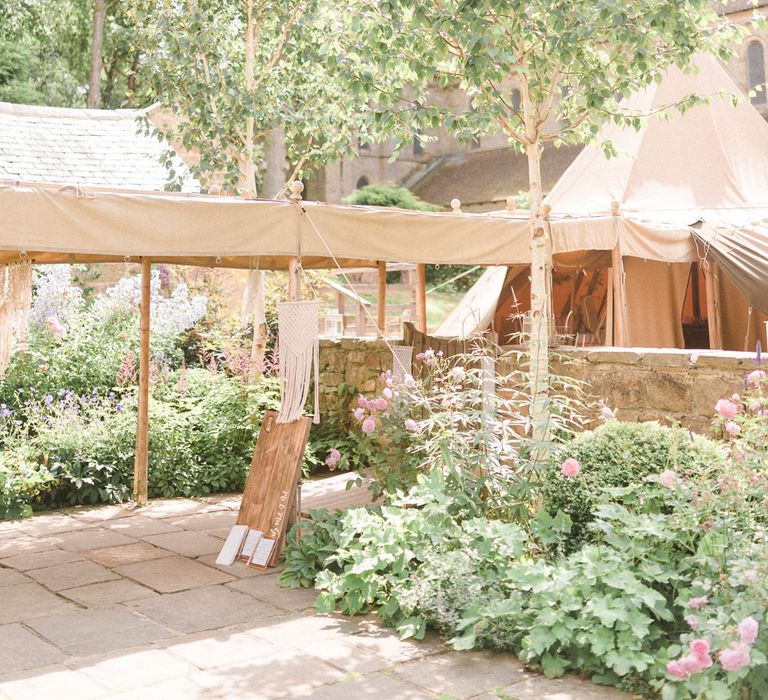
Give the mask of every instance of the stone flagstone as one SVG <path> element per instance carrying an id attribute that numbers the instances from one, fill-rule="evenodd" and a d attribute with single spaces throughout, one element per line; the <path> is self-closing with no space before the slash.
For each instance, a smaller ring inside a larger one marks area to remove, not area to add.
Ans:
<path id="1" fill-rule="evenodd" d="M 231 590 L 224 586 L 210 586 L 162 596 L 152 599 L 136 601 L 128 605 L 166 627 L 182 632 L 195 632 L 232 625 L 252 619 L 260 619 L 279 614 L 279 610 L 243 594 Z"/>
<path id="2" fill-rule="evenodd" d="M 381 699 L 400 700 L 435 700 L 439 695 L 411 685 L 401 680 L 384 673 L 373 673 L 362 676 L 353 676 L 336 683 L 314 690 L 311 700 L 377 700 Z M 441 700 L 449 700 L 447 696 L 443 696 Z"/>
<path id="3" fill-rule="evenodd" d="M 239 561 L 230 566 L 220 566 L 215 563 L 219 553 L 197 557 L 198 561 L 222 571 L 234 577 L 241 578 L 249 578 L 259 576 L 267 576 L 272 574 L 274 570 L 263 571 L 254 567 L 247 566 L 244 562 Z"/>
<path id="4" fill-rule="evenodd" d="M 136 540 L 106 528 L 91 528 L 83 530 L 64 533 L 54 538 L 58 547 L 66 550 L 77 551 L 89 550 L 101 548 L 112 547 L 134 543 Z"/>
<path id="5" fill-rule="evenodd" d="M 175 641 L 169 644 L 166 648 L 168 652 L 185 660 L 203 670 L 211 669 L 257 658 L 273 653 L 277 650 L 276 646 L 268 641 L 256 638 L 234 628 L 205 632 L 183 636 L 180 641 Z"/>
<path id="6" fill-rule="evenodd" d="M 82 521 L 67 514 L 59 512 L 39 515 L 21 521 L 17 529 L 22 533 L 34 537 L 43 537 L 70 531 L 91 527 L 90 523 Z"/>
<path id="7" fill-rule="evenodd" d="M 152 597 L 159 597 L 159 594 L 147 587 L 126 579 L 118 578 L 119 579 L 86 585 L 60 591 L 60 594 L 86 607 L 93 607 L 118 603 Z"/>
<path id="8" fill-rule="evenodd" d="M 0 588 L 7 586 L 30 582 L 30 579 L 25 576 L 21 573 L 13 569 L 7 568 L 0 568 Z"/>
<path id="9" fill-rule="evenodd" d="M 32 581 L 3 588 L 0 597 L 0 624 L 25 620 L 54 613 L 61 613 L 75 608 L 74 604 L 70 603 L 48 591 L 40 585 Z"/>
<path id="10" fill-rule="evenodd" d="M 237 512 L 233 510 L 215 510 L 217 511 L 206 512 L 184 516 L 180 518 L 169 520 L 170 524 L 188 531 L 203 531 L 224 528 L 228 529 L 236 523 L 237 516 Z"/>
<path id="11" fill-rule="evenodd" d="M 28 575 L 52 590 L 56 591 L 108 580 L 114 580 L 120 577 L 107 569 L 91 561 L 85 560 L 28 571 Z"/>
<path id="12" fill-rule="evenodd" d="M 118 574 L 132 579 L 161 593 L 171 593 L 194 588 L 228 582 L 234 579 L 226 573 L 180 556 L 172 556 L 119 567 L 113 570 Z"/>
<path id="13" fill-rule="evenodd" d="M 125 649 L 169 637 L 172 633 L 154 622 L 119 606 L 106 606 L 86 609 L 78 609 L 71 612 L 39 618 L 27 622 L 28 626 L 69 654 L 82 656 L 99 654 L 120 649 Z"/>
<path id="14" fill-rule="evenodd" d="M 39 552 L 33 552 L 12 557 L 0 560 L 0 565 L 14 568 L 23 571 L 83 560 L 83 556 L 77 553 L 69 551 L 57 549 L 53 549 Z"/>
<path id="15" fill-rule="evenodd" d="M 29 553 L 55 549 L 56 545 L 55 542 L 43 537 L 38 538 L 22 534 L 14 534 L 13 536 L 0 539 L 0 558 L 7 558 Z"/>
<path id="16" fill-rule="evenodd" d="M 100 549 L 90 550 L 85 553 L 88 558 L 97 563 L 110 568 L 170 556 L 174 553 L 145 542 L 136 542 L 138 543 Z"/>
<path id="17" fill-rule="evenodd" d="M 84 674 L 69 669 L 63 666 L 56 666 L 22 674 L 10 679 L 5 680 L 0 676 L 0 692 L 4 693 L 10 700 L 40 700 L 50 698 L 58 700 L 85 700 L 103 698 L 108 692 L 104 686 L 94 681 Z"/>
<path id="18" fill-rule="evenodd" d="M 19 624 L 0 625 L 0 673 L 5 675 L 37 667 L 46 666 L 56 663 L 65 658 L 64 652 Z"/>
<path id="19" fill-rule="evenodd" d="M 317 593 L 314 589 L 293 589 L 281 587 L 277 581 L 277 575 L 246 578 L 227 585 L 232 588 L 252 596 L 284 610 L 297 611 L 313 608 Z"/>
<path id="20" fill-rule="evenodd" d="M 218 539 L 200 532 L 188 531 L 179 532 L 143 537 L 144 541 L 189 557 L 194 557 L 209 554 L 217 553 L 221 550 L 222 542 Z"/>
<path id="21" fill-rule="evenodd" d="M 147 536 L 177 532 L 182 532 L 181 528 L 176 527 L 165 521 L 141 515 L 132 515 L 131 517 L 122 519 L 116 521 L 105 523 L 104 526 L 115 532 L 135 538 L 139 538 Z"/>

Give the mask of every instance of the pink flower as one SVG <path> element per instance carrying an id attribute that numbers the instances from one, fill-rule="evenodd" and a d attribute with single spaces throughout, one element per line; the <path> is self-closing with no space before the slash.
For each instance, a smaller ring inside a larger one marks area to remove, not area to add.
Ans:
<path id="1" fill-rule="evenodd" d="M 356 420 L 361 421 L 365 418 L 365 409 L 361 407 L 358 407 L 353 410 L 353 415 Z"/>
<path id="2" fill-rule="evenodd" d="M 724 670 L 729 671 L 737 671 L 746 666 L 750 663 L 750 653 L 749 648 L 746 644 L 740 643 L 732 643 L 730 647 L 719 652 L 718 658 Z"/>
<path id="3" fill-rule="evenodd" d="M 681 666 L 688 676 L 701 671 L 704 667 L 703 663 L 696 657 L 692 655 L 687 655 L 678 660 Z"/>
<path id="4" fill-rule="evenodd" d="M 762 370 L 758 369 L 750 373 L 747 377 L 747 383 L 752 386 L 759 386 L 760 382 L 766 377 L 766 372 Z"/>
<path id="5" fill-rule="evenodd" d="M 566 458 L 561 465 L 561 471 L 564 476 L 569 478 L 577 476 L 581 470 L 581 466 L 579 462 L 574 458 Z"/>
<path id="6" fill-rule="evenodd" d="M 734 393 L 731 397 L 731 400 L 735 402 L 739 402 L 741 399 L 740 395 L 738 393 Z"/>
<path id="7" fill-rule="evenodd" d="M 607 421 L 615 418 L 615 413 L 609 406 L 603 405 L 600 412 L 602 418 Z"/>
<path id="8" fill-rule="evenodd" d="M 676 486 L 677 482 L 677 476 L 675 471 L 669 469 L 664 471 L 660 474 L 658 478 L 661 485 L 667 488 L 672 488 Z"/>
<path id="9" fill-rule="evenodd" d="M 406 374 L 404 378 L 404 385 L 408 388 L 412 388 L 416 387 L 416 382 L 412 375 L 408 374 Z"/>
<path id="10" fill-rule="evenodd" d="M 738 405 L 732 401 L 727 399 L 719 399 L 715 405 L 715 411 L 721 416 L 729 420 L 733 419 L 738 412 Z"/>
<path id="11" fill-rule="evenodd" d="M 750 569 L 744 572 L 744 579 L 749 582 L 755 582 L 757 579 L 757 571 L 753 569 Z"/>
<path id="12" fill-rule="evenodd" d="M 741 432 L 741 428 L 739 424 L 733 421 L 728 421 L 725 426 L 725 430 L 728 434 L 733 436 L 737 435 Z"/>
<path id="13" fill-rule="evenodd" d="M 376 409 L 382 411 L 387 409 L 388 403 L 386 399 L 382 398 L 378 398 L 373 402 L 374 406 Z"/>
<path id="14" fill-rule="evenodd" d="M 393 393 L 391 389 L 392 388 L 386 387 L 382 392 L 383 397 L 387 400 L 392 400 L 393 396 Z"/>
<path id="15" fill-rule="evenodd" d="M 361 428 L 364 433 L 369 434 L 373 433 L 376 429 L 376 425 L 374 420 L 370 418 L 366 418 L 363 422 Z"/>
<path id="16" fill-rule="evenodd" d="M 691 615 L 685 617 L 685 621 L 691 629 L 695 632 L 698 627 L 698 620 L 695 616 Z"/>
<path id="17" fill-rule="evenodd" d="M 710 653 L 710 643 L 705 639 L 695 639 L 690 642 L 689 646 L 693 656 L 698 662 L 701 669 L 712 667 L 712 659 Z"/>
<path id="18" fill-rule="evenodd" d="M 687 606 L 692 609 L 697 609 L 702 607 L 707 604 L 709 600 L 707 596 L 703 596 L 699 597 L 694 597 L 689 600 Z"/>
<path id="19" fill-rule="evenodd" d="M 756 412 L 760 409 L 760 405 L 759 401 L 751 401 L 748 406 L 750 411 L 755 412 Z"/>
<path id="20" fill-rule="evenodd" d="M 357 403 L 359 408 L 367 408 L 368 402 L 368 400 L 362 394 L 358 396 L 358 398 Z"/>
<path id="21" fill-rule="evenodd" d="M 404 421 L 404 428 L 409 431 L 412 432 L 416 432 L 417 428 L 417 424 L 415 420 L 409 418 Z"/>
<path id="22" fill-rule="evenodd" d="M 341 453 L 336 449 L 332 449 L 329 454 L 329 455 L 325 461 L 326 466 L 333 470 L 337 465 L 341 457 Z"/>
<path id="23" fill-rule="evenodd" d="M 741 621 L 737 627 L 741 643 L 750 645 L 754 643 L 757 637 L 759 626 L 757 622 L 753 617 L 750 616 Z"/>
<path id="24" fill-rule="evenodd" d="M 678 660 L 668 662 L 666 669 L 669 674 L 678 678 L 682 679 L 686 678 L 689 674 L 683 667 L 679 660 Z"/>

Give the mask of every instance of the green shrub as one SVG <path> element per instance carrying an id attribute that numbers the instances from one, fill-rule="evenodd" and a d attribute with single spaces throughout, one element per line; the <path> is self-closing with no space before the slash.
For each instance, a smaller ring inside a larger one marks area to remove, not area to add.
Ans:
<path id="1" fill-rule="evenodd" d="M 574 439 L 553 452 L 542 482 L 543 509 L 553 515 L 560 511 L 570 516 L 573 525 L 567 548 L 570 552 L 593 537 L 587 525 L 593 521 L 593 509 L 602 496 L 604 487 L 621 487 L 641 482 L 668 469 L 674 470 L 680 476 L 696 476 L 724 463 L 725 453 L 720 444 L 681 428 L 666 427 L 655 423 L 626 423 L 610 420 L 597 429 L 579 434 Z M 565 458 L 573 457 L 581 464 L 581 470 L 577 477 L 569 478 L 562 475 L 559 467 Z"/>

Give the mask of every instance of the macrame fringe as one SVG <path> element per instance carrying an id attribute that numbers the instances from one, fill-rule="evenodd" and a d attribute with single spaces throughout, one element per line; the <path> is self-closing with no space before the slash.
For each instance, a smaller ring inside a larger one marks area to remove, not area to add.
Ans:
<path id="1" fill-rule="evenodd" d="M 403 382 L 406 374 L 412 374 L 412 364 L 413 346 L 395 345 L 391 347 L 393 357 L 393 366 L 392 373 L 396 382 Z"/>
<path id="2" fill-rule="evenodd" d="M 319 358 L 318 301 L 283 302 L 278 304 L 278 337 L 279 365 L 278 372 L 280 381 L 281 403 L 277 423 L 288 423 L 298 420 L 302 415 L 308 396 L 314 362 L 314 423 L 319 423 Z"/>
<path id="3" fill-rule="evenodd" d="M 32 297 L 32 265 L 26 262 L 5 265 L 0 268 L 0 377 L 4 374 L 15 351 L 26 343 L 28 331 Z"/>

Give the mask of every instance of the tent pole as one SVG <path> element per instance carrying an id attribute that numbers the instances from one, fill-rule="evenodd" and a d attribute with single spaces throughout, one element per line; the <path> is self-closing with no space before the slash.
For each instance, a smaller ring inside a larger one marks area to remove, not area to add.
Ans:
<path id="1" fill-rule="evenodd" d="M 417 282 L 416 286 L 417 308 L 419 319 L 419 328 L 422 333 L 427 333 L 426 302 L 426 264 L 417 264 Z"/>
<path id="2" fill-rule="evenodd" d="M 614 341 L 616 346 L 621 347 L 626 347 L 625 308 L 624 287 L 622 278 L 623 274 L 622 265 L 622 257 L 618 244 L 612 251 L 612 271 L 614 302 L 613 308 L 615 319 L 615 326 Z"/>
<path id="3" fill-rule="evenodd" d="M 300 285 L 298 263 L 298 257 L 292 257 L 289 261 L 289 271 L 288 294 L 289 301 L 296 301 L 300 300 Z"/>
<path id="4" fill-rule="evenodd" d="M 141 257 L 141 293 L 140 316 L 140 352 L 137 433 L 136 438 L 136 450 L 134 472 L 134 499 L 138 505 L 145 505 L 147 501 L 148 485 L 148 432 L 150 339 L 150 299 L 151 259 L 147 257 Z"/>
<path id="5" fill-rule="evenodd" d="M 702 265 L 705 277 L 708 322 L 709 342 L 710 349 L 722 350 L 723 345 L 722 336 L 722 326 L 719 281 L 718 269 L 716 263 L 710 261 L 706 261 L 706 265 Z"/>
<path id="6" fill-rule="evenodd" d="M 386 262 L 380 260 L 378 263 L 378 326 L 380 331 L 384 336 L 386 328 Z"/>

